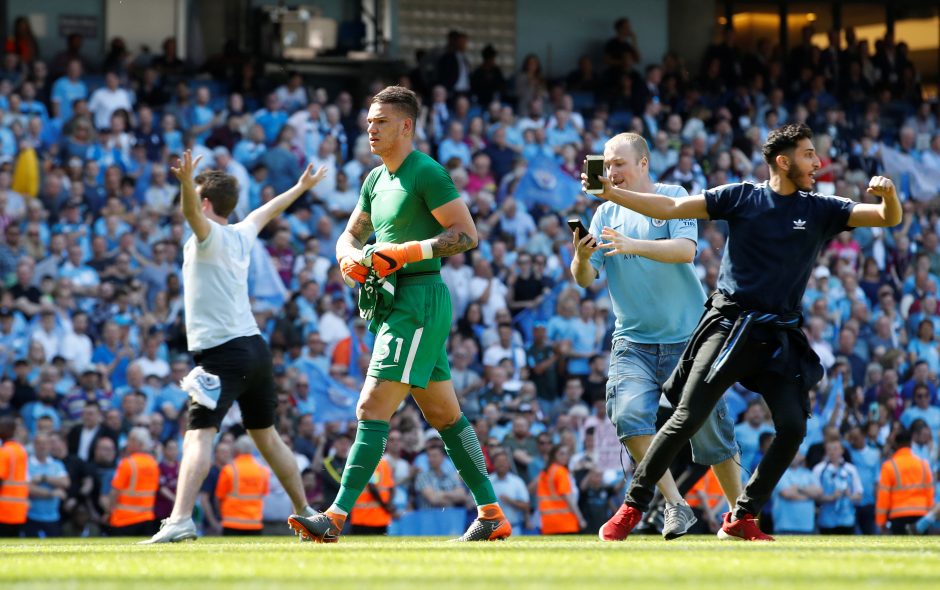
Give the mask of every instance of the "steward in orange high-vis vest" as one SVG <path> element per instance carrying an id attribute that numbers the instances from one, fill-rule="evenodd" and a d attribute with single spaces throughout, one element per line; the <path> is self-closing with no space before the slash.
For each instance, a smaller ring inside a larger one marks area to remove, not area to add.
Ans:
<path id="1" fill-rule="evenodd" d="M 112 480 L 112 490 L 110 496 L 110 516 L 109 520 L 111 536 L 148 536 L 154 533 L 156 529 L 154 507 L 159 485 L 159 464 L 149 452 L 152 447 L 152 440 L 146 428 L 138 427 L 132 429 L 128 435 L 126 447 L 126 456 L 119 464 Z"/>
<path id="2" fill-rule="evenodd" d="M 235 460 L 223 468 L 214 493 L 219 500 L 221 518 L 224 535 L 261 535 L 263 527 L 263 509 L 264 497 L 270 492 L 270 471 L 256 460 L 252 454 L 254 446 L 249 436 L 243 435 L 235 443 Z"/>
<path id="3" fill-rule="evenodd" d="M 0 488 L 0 537 L 18 537 L 27 517 L 29 501 L 28 454 L 23 446 L 14 439 L 16 424 L 12 417 L 2 417 L 0 421 Z"/>
<path id="4" fill-rule="evenodd" d="M 724 494 L 719 482 L 712 469 L 708 469 L 706 473 L 685 496 L 686 501 L 700 521 L 706 525 L 713 521 L 716 525 L 716 529 L 721 520 L 720 509 L 726 506 Z M 708 529 L 703 529 L 701 533 L 709 533 Z M 703 495 L 705 500 L 703 504 Z"/>
<path id="5" fill-rule="evenodd" d="M 380 461 L 371 479 L 355 504 L 350 514 L 350 520 L 353 534 L 364 534 L 385 535 L 393 517 L 394 510 L 391 505 L 394 486 L 394 480 L 391 467 L 387 459 L 383 457 Z"/>
<path id="6" fill-rule="evenodd" d="M 911 433 L 903 429 L 895 438 L 895 445 L 898 449 L 892 457 L 882 465 L 876 504 L 876 523 L 882 528 L 887 524 L 892 534 L 906 534 L 906 525 L 913 524 L 928 512 L 933 505 L 934 495 L 933 480 L 928 462 L 914 455 L 911 449 Z"/>
<path id="7" fill-rule="evenodd" d="M 570 454 L 566 446 L 555 445 L 549 455 L 548 466 L 539 475 L 537 481 L 537 491 L 538 509 L 541 520 L 541 531 L 543 535 L 562 534 L 577 534 L 585 523 L 573 499 L 571 479 L 569 471 L 566 466 L 570 458 Z"/>

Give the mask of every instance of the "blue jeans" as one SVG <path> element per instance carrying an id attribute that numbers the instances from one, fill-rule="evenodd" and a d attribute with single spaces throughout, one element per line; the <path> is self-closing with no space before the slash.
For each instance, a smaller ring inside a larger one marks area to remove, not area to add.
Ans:
<path id="1" fill-rule="evenodd" d="M 643 344 L 630 342 L 622 338 L 614 340 L 611 353 L 606 396 L 607 414 L 614 425 L 621 441 L 638 436 L 653 436 L 656 432 L 656 418 L 664 383 L 674 370 L 685 347 L 685 343 L 669 344 Z M 691 439 L 693 461 L 703 465 L 715 465 L 732 457 L 739 451 L 734 436 L 734 423 L 722 398 L 717 404 L 712 414 Z"/>

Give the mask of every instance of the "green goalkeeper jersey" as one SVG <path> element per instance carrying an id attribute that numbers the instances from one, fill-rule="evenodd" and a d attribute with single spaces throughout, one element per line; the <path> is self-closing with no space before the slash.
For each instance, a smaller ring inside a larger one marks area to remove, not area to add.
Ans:
<path id="1" fill-rule="evenodd" d="M 444 230 L 431 213 L 436 208 L 460 197 L 449 175 L 443 166 L 429 156 L 417 150 L 413 150 L 394 173 L 389 172 L 386 166 L 382 165 L 372 170 L 363 184 L 358 204 L 359 208 L 370 215 L 377 242 L 400 243 L 433 238 Z M 439 257 L 405 265 L 399 275 L 440 271 L 441 263 Z"/>

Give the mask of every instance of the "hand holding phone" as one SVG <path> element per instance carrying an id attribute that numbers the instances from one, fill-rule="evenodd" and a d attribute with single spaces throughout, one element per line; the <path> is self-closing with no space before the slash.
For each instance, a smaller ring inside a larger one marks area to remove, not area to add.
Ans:
<path id="1" fill-rule="evenodd" d="M 591 236 L 579 218 L 573 218 L 566 221 L 573 234 L 573 241 L 576 256 L 585 256 L 589 257 L 598 247 L 597 239 Z"/>
<path id="2" fill-rule="evenodd" d="M 582 184 L 586 193 L 597 195 L 603 193 L 604 187 L 602 182 L 597 178 L 604 175 L 604 157 L 601 155 L 587 155 L 585 158 L 582 171 L 583 175 L 587 177 Z"/>

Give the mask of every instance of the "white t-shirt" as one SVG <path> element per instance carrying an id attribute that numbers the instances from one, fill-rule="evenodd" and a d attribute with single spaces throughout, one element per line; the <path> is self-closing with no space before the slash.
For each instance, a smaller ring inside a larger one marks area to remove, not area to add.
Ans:
<path id="1" fill-rule="evenodd" d="M 146 357 L 141 357 L 135 361 L 135 364 L 139 366 L 144 376 L 148 377 L 153 374 L 162 379 L 166 378 L 170 372 L 170 367 L 166 360 L 158 358 L 154 359 L 150 359 Z"/>
<path id="2" fill-rule="evenodd" d="M 123 88 L 119 88 L 113 91 L 106 87 L 102 87 L 97 90 L 91 95 L 88 107 L 94 117 L 94 121 L 96 129 L 103 129 L 110 128 L 111 124 L 111 115 L 119 109 L 124 109 L 129 112 L 133 112 L 132 102 L 130 93 Z"/>
<path id="3" fill-rule="evenodd" d="M 252 222 L 245 222 L 223 226 L 209 220 L 210 232 L 201 244 L 193 234 L 184 244 L 183 280 L 185 313 L 188 347 L 190 351 L 200 351 L 217 346 L 236 338 L 261 334 L 251 310 L 248 293 L 248 280 L 250 255 L 258 230 Z"/>
<path id="4" fill-rule="evenodd" d="M 486 303 L 481 304 L 484 325 L 491 326 L 495 324 L 495 320 L 496 312 L 502 309 L 508 309 L 508 305 L 506 297 L 508 293 L 508 288 L 497 278 L 487 279 L 480 277 L 473 277 L 470 283 L 470 301 L 476 301 L 483 295 L 492 280 L 492 286 Z"/>

